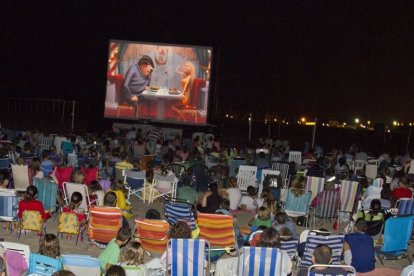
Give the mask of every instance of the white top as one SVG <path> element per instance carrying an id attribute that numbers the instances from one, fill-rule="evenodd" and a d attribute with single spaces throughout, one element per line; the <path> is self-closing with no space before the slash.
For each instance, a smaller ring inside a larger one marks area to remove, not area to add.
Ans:
<path id="1" fill-rule="evenodd" d="M 237 210 L 241 199 L 242 198 L 242 194 L 241 190 L 237 187 L 235 188 L 231 188 L 227 189 L 227 192 L 229 196 L 230 205 L 230 209 L 233 210 Z"/>
<path id="2" fill-rule="evenodd" d="M 239 206 L 244 205 L 246 206 L 246 210 L 253 211 L 255 211 L 257 207 L 257 202 L 254 201 L 256 200 L 249 196 L 242 196 Z"/>

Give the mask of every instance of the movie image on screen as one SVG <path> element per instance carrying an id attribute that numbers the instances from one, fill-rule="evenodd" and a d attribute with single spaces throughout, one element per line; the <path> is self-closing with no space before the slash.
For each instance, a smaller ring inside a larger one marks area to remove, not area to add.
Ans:
<path id="1" fill-rule="evenodd" d="M 205 125 L 207 116 L 209 87 L 211 69 L 212 51 L 211 47 L 157 44 L 111 40 L 109 44 L 109 53 L 107 75 L 107 84 L 104 116 L 108 118 L 115 118 L 133 120 L 148 119 L 152 121 L 183 124 Z"/>

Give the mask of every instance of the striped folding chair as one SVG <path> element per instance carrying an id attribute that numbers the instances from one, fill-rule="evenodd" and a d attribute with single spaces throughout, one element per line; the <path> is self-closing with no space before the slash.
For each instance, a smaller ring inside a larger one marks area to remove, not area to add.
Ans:
<path id="1" fill-rule="evenodd" d="M 316 219 L 318 218 L 322 220 L 329 220 L 337 217 L 338 213 L 339 203 L 339 192 L 335 190 L 331 190 L 333 191 L 324 191 L 317 195 L 319 201 L 314 209 L 312 223 L 312 229 L 317 229 L 315 228 L 316 224 Z"/>
<path id="2" fill-rule="evenodd" d="M 46 276 L 50 276 L 57 271 L 61 270 L 61 263 L 59 260 L 46 256 L 34 253 L 31 253 L 30 255 L 29 270 L 29 274 L 33 275 Z"/>
<path id="3" fill-rule="evenodd" d="M 330 235 L 326 236 L 318 235 L 311 231 L 308 235 L 306 241 L 304 253 L 302 260 L 300 262 L 300 267 L 308 267 L 312 265 L 312 259 L 313 253 L 315 249 L 318 245 L 326 245 L 330 247 L 332 251 L 332 264 L 337 265 L 341 264 L 341 258 L 343 249 L 344 237 L 343 235 Z"/>
<path id="4" fill-rule="evenodd" d="M 150 254 L 151 253 L 160 255 L 164 252 L 167 244 L 167 238 L 170 224 L 166 220 L 162 220 L 144 219 L 140 218 L 135 220 L 135 236 L 137 240 L 141 243 L 145 251 Z"/>
<path id="5" fill-rule="evenodd" d="M 282 255 L 281 251 L 277 248 L 253 247 L 242 247 L 243 252 L 240 255 L 238 259 L 238 276 L 271 276 L 282 275 Z"/>
<path id="6" fill-rule="evenodd" d="M 54 141 L 54 137 L 52 136 L 42 136 L 41 139 L 39 146 L 39 154 L 41 155 L 44 150 L 49 150 L 50 146 L 52 145 Z"/>
<path id="7" fill-rule="evenodd" d="M 45 210 L 51 210 L 55 208 L 57 204 L 58 184 L 52 180 L 44 178 L 42 179 L 37 178 L 33 178 L 33 185 L 37 187 L 38 192 L 37 197 L 38 200 L 42 202 L 43 205 Z"/>
<path id="8" fill-rule="evenodd" d="M 300 165 L 302 162 L 302 153 L 299 151 L 289 151 L 288 162 L 295 162 L 295 164 Z"/>
<path id="9" fill-rule="evenodd" d="M 14 184 L 14 188 L 17 192 L 21 191 L 25 192 L 28 186 L 30 185 L 28 169 L 28 165 L 16 165 L 12 164 L 11 166 L 12 168 L 12 172 Z"/>
<path id="10" fill-rule="evenodd" d="M 332 276 L 333 274 L 333 273 L 329 271 L 326 272 L 315 270 L 315 268 L 320 267 L 324 269 L 330 269 L 328 268 L 335 269 L 341 269 L 345 271 L 340 274 L 334 274 L 335 275 L 357 275 L 357 273 L 354 267 L 347 265 L 337 265 L 327 264 L 329 265 L 323 264 L 317 264 L 310 266 L 308 269 L 308 274 L 306 275 L 321 276 Z"/>
<path id="11" fill-rule="evenodd" d="M 357 198 L 359 187 L 359 183 L 354 181 L 342 180 L 341 183 L 340 195 L 341 203 L 339 211 L 339 216 L 338 223 L 339 225 L 341 221 L 346 223 L 348 222 L 350 218 L 350 214 L 352 214 L 354 210 L 355 203 Z M 340 227 L 337 228 L 340 229 Z"/>
<path id="12" fill-rule="evenodd" d="M 113 207 L 107 207 L 91 206 L 89 214 L 88 233 L 90 242 L 97 242 L 101 244 L 107 243 L 116 237 L 118 231 L 122 225 L 122 212 L 119 208 Z"/>
<path id="13" fill-rule="evenodd" d="M 195 229 L 195 223 L 194 214 L 192 209 L 192 205 L 184 201 L 182 201 L 172 198 L 166 198 L 165 202 L 164 203 L 164 209 L 166 218 L 170 225 L 174 225 L 178 221 L 185 221 L 191 229 Z"/>
<path id="14" fill-rule="evenodd" d="M 256 187 L 256 180 L 257 168 L 258 167 L 254 166 L 241 165 L 239 168 L 239 172 L 237 176 L 237 184 L 241 191 L 245 193 L 247 191 L 247 187 L 250 186 Z"/>
<path id="15" fill-rule="evenodd" d="M 405 199 L 401 199 L 396 202 L 396 207 L 398 210 L 396 216 L 409 216 L 414 215 L 414 199 L 404 198 Z"/>
<path id="16" fill-rule="evenodd" d="M 299 242 L 299 240 L 295 239 L 285 240 L 281 239 L 280 244 L 280 249 L 285 251 L 289 256 L 292 261 L 293 261 L 296 259 L 297 255 L 297 250 Z"/>
<path id="17" fill-rule="evenodd" d="M 166 261 L 165 268 L 167 272 L 170 269 L 172 276 L 184 275 L 193 276 L 198 276 L 209 275 L 210 251 L 209 243 L 205 240 L 201 239 L 172 239 L 168 241 L 166 254 L 167 260 L 171 259 L 170 264 Z M 207 264 L 207 268 L 205 268 L 205 260 L 207 260 Z"/>
<path id="18" fill-rule="evenodd" d="M 13 227 L 13 222 L 17 222 L 18 218 L 17 216 L 18 206 L 18 199 L 15 190 L 4 189 L 0 189 L 0 222 L 5 222 L 9 224 L 10 232 L 11 233 L 12 233 Z"/>
<path id="19" fill-rule="evenodd" d="M 311 195 L 311 199 L 315 198 L 318 193 L 323 191 L 324 190 L 325 178 L 309 176 L 307 177 L 306 186 L 306 190 L 311 192 L 312 196 Z"/>
<path id="20" fill-rule="evenodd" d="M 286 201 L 283 207 L 287 215 L 291 217 L 296 217 L 305 216 L 306 221 L 305 225 L 307 225 L 308 219 L 309 209 L 309 205 L 311 201 L 311 193 L 306 191 L 305 191 L 301 194 L 297 196 L 296 197 L 291 188 L 287 193 Z"/>

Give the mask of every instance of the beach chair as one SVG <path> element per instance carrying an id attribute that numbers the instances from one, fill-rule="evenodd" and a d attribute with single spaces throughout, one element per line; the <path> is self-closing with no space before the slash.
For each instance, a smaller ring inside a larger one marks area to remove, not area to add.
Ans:
<path id="1" fill-rule="evenodd" d="M 61 263 L 59 260 L 46 256 L 34 253 L 31 253 L 30 255 L 29 270 L 29 274 L 37 275 L 42 276 L 50 276 L 57 271 L 61 270 Z"/>
<path id="2" fill-rule="evenodd" d="M 11 233 L 12 233 L 13 227 L 13 223 L 18 221 L 17 210 L 18 212 L 18 199 L 15 190 L 4 189 L 0 189 L 0 222 L 5 222 L 9 224 L 10 232 Z"/>
<path id="3" fill-rule="evenodd" d="M 241 253 L 238 258 L 238 269 L 237 276 L 271 276 L 282 275 L 282 268 L 283 256 L 280 249 L 276 248 L 254 247 L 243 247 Z"/>
<path id="4" fill-rule="evenodd" d="M 280 175 L 280 171 L 276 171 L 271 169 L 263 169 L 261 172 L 261 178 L 260 183 L 258 189 L 258 195 L 261 195 L 263 188 L 263 181 L 265 180 L 266 176 L 270 175 L 274 175 L 275 177 L 279 175 Z"/>
<path id="5" fill-rule="evenodd" d="M 125 176 L 124 180 L 125 186 L 128 191 L 127 197 L 129 201 L 131 195 L 134 195 L 139 198 L 143 200 L 144 204 L 145 203 L 146 194 L 145 196 L 146 188 L 145 190 L 146 177 L 146 170 L 138 171 L 127 170 L 126 172 L 125 170 Z"/>
<path id="6" fill-rule="evenodd" d="M 238 158 L 231 160 L 230 165 L 230 171 L 229 175 L 230 177 L 234 177 L 238 175 L 239 167 L 246 164 L 246 160 L 243 158 Z"/>
<path id="7" fill-rule="evenodd" d="M 399 200 L 396 203 L 396 207 L 398 211 L 397 210 L 396 216 L 410 216 L 414 215 L 414 199 L 404 198 Z"/>
<path id="8" fill-rule="evenodd" d="M 257 167 L 255 166 L 240 165 L 239 170 L 239 172 L 237 176 L 237 184 L 240 189 L 242 193 L 246 193 L 248 185 L 249 186 L 257 187 L 256 182 Z"/>
<path id="9" fill-rule="evenodd" d="M 312 259 L 313 253 L 315 249 L 318 245 L 326 245 L 330 247 L 332 251 L 332 259 L 331 263 L 335 265 L 341 265 L 341 258 L 343 249 L 344 237 L 343 235 L 329 235 L 325 236 L 321 235 L 317 235 L 311 232 L 308 235 L 306 241 L 304 253 L 303 257 L 300 261 L 300 267 L 308 267 L 312 265 Z"/>
<path id="10" fill-rule="evenodd" d="M 171 163 L 170 165 L 169 163 L 168 169 L 170 170 L 176 175 L 177 179 L 179 179 L 183 176 L 186 175 L 186 170 L 185 166 L 181 163 Z"/>
<path id="11" fill-rule="evenodd" d="M 372 186 L 380 188 L 382 188 L 384 183 L 384 179 L 382 178 L 378 178 L 374 179 Z"/>
<path id="12" fill-rule="evenodd" d="M 104 207 L 92 206 L 89 213 L 88 233 L 90 241 L 95 242 L 102 244 L 110 242 L 114 238 L 116 237 L 118 231 L 122 225 L 122 212 L 119 208 L 113 207 Z"/>
<path id="13" fill-rule="evenodd" d="M 310 176 L 307 177 L 306 186 L 306 190 L 311 192 L 312 196 L 311 195 L 311 199 L 315 198 L 318 193 L 323 191 L 324 190 L 325 178 Z"/>
<path id="14" fill-rule="evenodd" d="M 170 175 L 164 176 L 160 174 L 155 174 L 151 185 L 150 191 L 150 195 L 149 204 L 153 203 L 154 199 L 158 198 L 159 197 L 171 195 L 171 197 L 176 197 L 176 188 L 177 180 L 174 174 Z M 166 186 L 169 185 L 168 187 Z"/>
<path id="15" fill-rule="evenodd" d="M 272 164 L 272 170 L 277 171 L 279 171 L 282 178 L 283 184 L 285 188 L 287 188 L 290 181 L 288 171 L 289 173 L 289 164 L 286 163 L 276 162 Z"/>
<path id="16" fill-rule="evenodd" d="M 25 235 L 27 230 L 33 231 L 39 234 L 39 238 L 46 233 L 46 224 L 45 224 L 39 211 L 34 211 L 26 210 L 24 211 L 23 212 L 21 220 L 20 218 L 19 228 L 18 239 L 20 239 L 22 230 L 25 230 Z"/>
<path id="17" fill-rule="evenodd" d="M 280 249 L 286 252 L 289 256 L 292 261 L 296 261 L 297 257 L 297 249 L 299 244 L 299 240 L 295 239 L 285 240 L 282 239 L 280 242 Z"/>
<path id="18" fill-rule="evenodd" d="M 299 151 L 289 151 L 288 162 L 293 162 L 297 165 L 300 165 L 302 162 L 301 157 L 302 159 L 302 153 Z"/>
<path id="19" fill-rule="evenodd" d="M 98 167 L 94 167 L 88 168 L 86 170 L 86 168 L 82 166 L 81 169 L 81 170 L 85 175 L 84 184 L 88 185 L 93 181 L 97 179 Z"/>
<path id="20" fill-rule="evenodd" d="M 24 259 L 26 262 L 28 268 L 29 266 L 30 256 L 31 252 L 30 247 L 29 245 L 19 243 L 11 242 L 0 242 L 0 246 L 7 250 L 7 251 L 11 251 L 19 253 Z"/>
<path id="21" fill-rule="evenodd" d="M 312 225 L 312 229 L 316 229 L 316 220 L 317 218 L 323 220 L 331 220 L 337 217 L 338 216 L 339 202 L 339 191 L 333 190 L 331 191 L 325 191 L 321 192 L 320 196 L 319 201 L 315 208 L 313 208 Z"/>
<path id="22" fill-rule="evenodd" d="M 341 203 L 338 215 L 339 215 L 338 224 L 338 229 L 340 229 L 340 223 L 342 222 L 346 223 L 349 222 L 350 217 L 353 212 L 354 212 L 355 202 L 356 202 L 359 188 L 359 183 L 354 181 L 342 180 L 341 182 L 340 195 Z"/>
<path id="23" fill-rule="evenodd" d="M 39 150 L 40 156 L 44 150 L 49 150 L 51 145 L 52 145 L 54 141 L 54 137 L 52 136 L 42 136 L 40 142 L 39 146 Z"/>
<path id="24" fill-rule="evenodd" d="M 392 260 L 404 258 L 408 258 L 410 265 L 412 261 L 410 257 L 407 253 L 408 247 L 408 242 L 412 233 L 413 223 L 414 216 L 406 216 L 404 217 L 392 217 L 386 220 L 382 243 L 382 246 L 376 247 L 377 255 L 382 265 L 384 265 L 383 260 L 391 259 Z"/>
<path id="25" fill-rule="evenodd" d="M 374 164 L 366 164 L 365 169 L 365 176 L 369 179 L 373 180 L 376 179 L 378 172 L 378 166 Z"/>
<path id="26" fill-rule="evenodd" d="M 311 201 L 311 193 L 306 191 L 302 194 L 296 197 L 290 188 L 287 193 L 286 200 L 285 204 L 284 204 L 283 208 L 287 215 L 291 217 L 297 217 L 304 216 L 305 218 L 305 228 L 308 222 L 309 206 L 309 205 Z"/>
<path id="27" fill-rule="evenodd" d="M 210 270 L 209 266 L 210 262 L 210 248 L 209 244 L 206 240 L 200 239 L 172 239 L 167 242 L 166 258 L 167 260 L 171 259 L 171 263 L 166 262 L 165 267 L 165 271 L 170 271 L 172 276 L 188 275 L 189 276 L 199 276 L 210 275 Z M 205 269 L 205 263 L 207 266 Z"/>
<path id="28" fill-rule="evenodd" d="M 72 272 L 76 275 L 101 276 L 100 260 L 86 255 L 68 255 L 61 255 L 60 260 L 62 264 L 63 269 L 68 270 Z"/>
<path id="29" fill-rule="evenodd" d="M 198 213 L 197 218 L 198 225 L 200 230 L 200 238 L 207 240 L 210 244 L 212 250 L 218 249 L 231 248 L 237 248 L 237 243 L 235 239 L 234 229 L 233 224 L 233 217 L 227 215 L 215 214 L 202 213 Z"/>
<path id="30" fill-rule="evenodd" d="M 38 190 L 37 199 L 42 202 L 43 205 L 45 210 L 51 210 L 56 208 L 57 204 L 57 202 L 58 184 L 52 180 L 45 178 L 40 179 L 38 178 L 33 178 L 33 185 L 38 188 L 36 189 Z"/>
<path id="31" fill-rule="evenodd" d="M 319 276 L 323 276 L 348 275 L 357 275 L 354 267 L 347 265 L 339 265 L 327 264 L 329 265 L 323 264 L 314 264 L 308 268 L 308 274 L 306 275 Z M 313 272 L 314 269 L 318 267 L 329 268 L 337 268 L 342 269 L 347 272 L 343 273 L 345 274 L 333 274 L 330 272 L 326 274 L 325 274 L 322 272 Z"/>
<path id="32" fill-rule="evenodd" d="M 186 222 L 191 229 L 195 229 L 195 220 L 192 205 L 185 201 L 180 200 L 175 198 L 171 198 L 165 197 L 164 204 L 164 208 L 165 216 L 170 225 L 174 225 L 178 221 L 182 221 Z"/>
<path id="33" fill-rule="evenodd" d="M 12 168 L 12 172 L 14 185 L 14 189 L 19 192 L 25 192 L 27 188 L 30 184 L 29 178 L 28 165 L 16 165 L 12 164 L 11 166 Z"/>
<path id="34" fill-rule="evenodd" d="M 364 168 L 366 164 L 366 161 L 362 160 L 355 160 L 354 163 L 354 173 L 356 176 L 358 171 L 362 171 Z"/>
<path id="35" fill-rule="evenodd" d="M 63 183 L 66 182 L 70 182 L 72 173 L 73 171 L 73 167 L 61 167 L 55 166 L 54 172 L 52 173 L 52 177 L 54 180 L 54 181 L 58 183 L 58 187 L 60 191 L 61 190 L 63 189 Z"/>
<path id="36" fill-rule="evenodd" d="M 59 215 L 58 220 L 58 224 L 57 237 L 59 237 L 59 233 L 63 238 L 63 234 L 74 235 L 76 236 L 76 246 L 78 242 L 80 237 L 81 231 L 77 215 L 76 213 L 66 212 L 61 212 Z"/>
<path id="37" fill-rule="evenodd" d="M 149 253 L 160 255 L 165 251 L 168 240 L 167 238 L 170 225 L 167 221 L 163 220 L 159 220 L 147 219 L 140 218 L 135 220 L 135 236 L 137 240 L 141 243 L 145 251 Z"/>
<path id="38" fill-rule="evenodd" d="M 65 201 L 67 206 L 69 206 L 72 194 L 75 192 L 78 192 L 82 194 L 83 198 L 83 199 L 79 207 L 79 208 L 84 210 L 86 212 L 88 211 L 90 206 L 88 190 L 87 186 L 83 184 L 72 183 L 68 182 L 64 182 L 63 184 L 64 198 Z"/>

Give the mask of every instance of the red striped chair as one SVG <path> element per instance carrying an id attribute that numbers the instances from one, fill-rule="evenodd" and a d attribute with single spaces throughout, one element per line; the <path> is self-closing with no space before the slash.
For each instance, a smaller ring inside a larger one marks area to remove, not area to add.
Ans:
<path id="1" fill-rule="evenodd" d="M 89 209 L 90 215 L 88 227 L 88 232 L 89 238 L 91 242 L 97 242 L 103 244 L 110 242 L 114 238 L 116 237 L 118 231 L 122 225 L 122 212 L 119 208 L 113 207 L 104 207 L 93 206 Z"/>
<path id="2" fill-rule="evenodd" d="M 135 236 L 137 240 L 141 243 L 144 249 L 149 253 L 157 254 L 161 254 L 165 251 L 168 240 L 167 238 L 169 229 L 169 224 L 166 220 L 161 220 L 145 219 L 141 218 L 135 220 Z"/>

